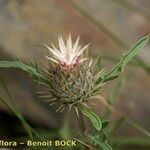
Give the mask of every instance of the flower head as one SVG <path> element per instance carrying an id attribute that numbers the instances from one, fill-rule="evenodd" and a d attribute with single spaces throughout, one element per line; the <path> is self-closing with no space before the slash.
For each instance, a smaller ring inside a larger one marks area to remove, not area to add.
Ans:
<path id="1" fill-rule="evenodd" d="M 69 111 L 72 107 L 77 111 L 79 107 L 87 102 L 92 97 L 98 94 L 99 94 L 100 89 L 102 88 L 102 84 L 97 84 L 97 82 L 96 82 L 100 75 L 104 73 L 104 70 L 97 70 L 97 63 L 99 62 L 99 58 L 94 62 L 83 55 L 84 51 L 86 50 L 89 45 L 90 44 L 83 46 L 79 46 L 79 36 L 73 44 L 72 40 L 70 34 L 68 38 L 65 42 L 62 38 L 62 36 L 60 36 L 58 40 L 59 48 L 57 48 L 52 44 L 51 48 L 50 46 L 45 45 L 48 49 L 52 55 L 51 56 L 47 56 L 45 57 L 49 60 L 48 61 L 47 65 L 43 64 L 48 68 L 42 68 L 45 79 L 42 83 L 43 84 L 47 87 L 47 94 L 42 96 L 42 97 L 46 98 L 50 105 L 57 104 L 58 106 L 57 112 L 58 111 L 62 112 L 65 108 L 69 107 Z"/>
<path id="2" fill-rule="evenodd" d="M 53 55 L 53 57 L 46 57 L 50 60 L 56 63 L 59 63 L 66 66 L 70 66 L 74 65 L 78 63 L 80 63 L 86 60 L 88 58 L 82 58 L 82 55 L 87 48 L 88 48 L 89 44 L 86 45 L 82 47 L 83 46 L 79 46 L 79 40 L 80 38 L 78 37 L 75 42 L 74 44 L 71 37 L 71 36 L 70 34 L 68 38 L 65 42 L 63 39 L 61 35 L 60 35 L 58 39 L 59 48 L 57 49 L 52 43 L 52 46 L 50 47 L 46 45 L 45 45 L 48 49 Z"/>

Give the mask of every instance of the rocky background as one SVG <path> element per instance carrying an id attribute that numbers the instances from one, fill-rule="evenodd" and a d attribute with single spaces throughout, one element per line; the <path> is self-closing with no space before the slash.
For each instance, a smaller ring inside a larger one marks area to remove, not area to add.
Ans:
<path id="1" fill-rule="evenodd" d="M 57 44 L 57 36 L 61 33 L 65 38 L 70 32 L 74 38 L 80 34 L 83 43 L 92 42 L 90 49 L 91 56 L 99 55 L 103 55 L 118 59 L 121 53 L 125 51 L 129 47 L 136 41 L 142 37 L 150 33 L 150 1 L 148 0 L 100 0 L 75 0 L 71 1 L 67 0 L 0 0 L 0 60 L 10 60 L 18 58 L 25 62 L 28 62 L 33 59 L 40 64 L 39 60 L 43 59 L 47 51 L 43 46 L 43 42 L 49 45 L 51 41 L 55 44 Z M 120 92 L 115 105 L 115 108 L 132 119 L 147 130 L 150 130 L 150 121 L 149 117 L 150 113 L 150 70 L 140 66 L 127 65 L 125 72 L 116 80 L 112 82 L 112 84 L 105 87 L 103 94 L 106 98 L 111 92 L 111 90 L 119 80 L 123 80 L 126 76 L 130 76 L 129 80 Z M 20 109 L 26 117 L 31 123 L 50 128 L 56 126 L 58 126 L 61 116 L 55 113 L 55 109 L 48 106 L 43 100 L 39 99 L 35 92 L 40 89 L 39 88 L 26 73 L 19 70 L 7 69 L 0 69 L 0 77 L 2 77 L 7 85 L 13 98 Z M 14 121 L 4 119 L 4 115 L 8 116 L 12 114 L 2 105 L 0 109 L 0 130 L 5 126 Z M 143 63 L 147 66 L 150 65 L 150 46 L 146 46 L 138 56 Z M 119 132 L 119 134 L 134 136 L 141 134 L 129 124 L 128 126 L 124 125 Z M 104 110 L 104 106 L 102 104 L 98 103 L 94 110 L 100 114 Z M 108 68 L 115 62 L 104 59 L 103 64 L 104 67 Z M 3 97 L 7 98 L 7 97 L 2 87 L 0 87 L 0 93 Z M 115 113 L 112 118 L 116 117 Z"/>

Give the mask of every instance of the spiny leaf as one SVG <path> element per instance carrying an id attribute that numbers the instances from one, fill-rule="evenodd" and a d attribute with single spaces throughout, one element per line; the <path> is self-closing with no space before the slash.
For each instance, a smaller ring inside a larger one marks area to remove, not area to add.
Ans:
<path id="1" fill-rule="evenodd" d="M 95 136 L 87 135 L 87 136 L 91 143 L 92 143 L 97 146 L 99 150 L 112 150 L 112 148 L 108 143 L 107 139 L 103 140 L 99 139 L 98 137 L 98 140 Z M 102 137 L 101 136 L 101 138 L 102 138 Z"/>
<path id="2" fill-rule="evenodd" d="M 109 72 L 105 74 L 103 78 L 101 77 L 98 78 L 97 83 L 97 84 L 101 82 L 102 83 L 107 82 L 107 81 L 115 79 L 114 77 L 118 77 L 116 76 L 120 74 L 119 73 L 123 70 L 126 65 L 140 50 L 147 44 L 149 40 L 149 36 L 146 36 L 140 40 L 139 41 L 135 43 L 136 44 L 132 46 L 129 51 L 122 55 L 121 59 L 120 60 Z"/>
<path id="3" fill-rule="evenodd" d="M 37 66 L 35 67 L 32 66 L 34 65 L 29 66 L 31 65 L 24 64 L 24 63 L 17 60 L 13 61 L 0 61 L 0 68 L 19 68 L 27 72 L 32 76 L 35 76 L 41 79 L 44 79 L 44 77 L 39 71 L 37 68 Z"/>
<path id="4" fill-rule="evenodd" d="M 84 106 L 84 107 L 81 108 L 82 113 L 91 120 L 91 121 L 93 125 L 98 131 L 101 130 L 102 126 L 102 123 L 100 119 L 95 113 L 91 111 L 91 109 Z"/>
<path id="5" fill-rule="evenodd" d="M 139 41 L 134 44 L 136 45 L 133 45 L 129 51 L 124 54 L 123 53 L 122 60 L 122 67 L 123 69 L 128 62 L 129 61 L 144 47 L 148 42 L 149 40 L 149 36 L 146 36 L 140 40 Z"/>

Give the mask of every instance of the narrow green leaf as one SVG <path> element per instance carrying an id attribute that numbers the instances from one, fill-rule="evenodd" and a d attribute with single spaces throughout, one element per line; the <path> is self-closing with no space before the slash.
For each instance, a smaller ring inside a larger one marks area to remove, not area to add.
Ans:
<path id="1" fill-rule="evenodd" d="M 111 77 L 114 77 L 120 74 L 120 73 L 131 59 L 136 55 L 137 55 L 138 52 L 147 44 L 149 40 L 149 36 L 146 36 L 140 40 L 139 41 L 135 43 L 136 44 L 132 46 L 129 51 L 122 55 L 121 59 L 120 60 L 109 72 L 105 74 L 103 78 L 101 77 L 100 76 L 97 80 L 97 84 L 101 82 L 103 83 L 108 81 L 109 78 L 109 81 L 114 79 L 116 79 Z"/>
<path id="2" fill-rule="evenodd" d="M 27 72 L 32 76 L 35 76 L 41 79 L 44 79 L 44 76 L 39 72 L 37 68 L 23 63 L 17 60 L 13 61 L 0 61 L 0 68 L 19 68 Z"/>
<path id="3" fill-rule="evenodd" d="M 15 104 L 13 99 L 7 87 L 2 79 L 0 77 L 0 82 L 4 88 L 4 91 L 5 89 L 7 96 L 8 94 L 9 100 L 7 100 L 3 99 L 0 95 L 0 103 L 1 101 L 4 105 L 5 106 L 13 113 L 14 113 L 15 116 L 19 119 L 26 131 L 32 140 L 33 138 L 33 134 L 35 134 L 37 138 L 42 139 L 38 133 L 29 125 L 19 109 L 17 107 Z"/>
<path id="4" fill-rule="evenodd" d="M 102 123 L 100 119 L 95 113 L 91 111 L 91 109 L 86 107 L 82 107 L 81 110 L 84 115 L 89 118 L 93 125 L 98 131 L 101 130 L 102 126 Z"/>
<path id="5" fill-rule="evenodd" d="M 146 36 L 140 40 L 139 41 L 134 44 L 136 45 L 133 45 L 129 51 L 122 56 L 123 58 L 121 59 L 123 59 L 122 63 L 122 67 L 123 69 L 128 62 L 129 61 L 144 47 L 148 42 L 149 40 L 149 36 Z"/>
<path id="6" fill-rule="evenodd" d="M 128 65 L 140 67 L 145 71 L 148 73 L 150 73 L 150 65 L 146 63 L 140 58 L 137 56 L 135 57 L 135 61 L 132 61 L 128 63 Z M 116 58 L 108 55 L 103 55 L 101 56 L 103 60 L 104 59 L 113 63 L 119 62 L 117 61 L 120 60 Z M 94 55 L 93 57 L 95 57 Z"/>
<path id="7" fill-rule="evenodd" d="M 96 64 L 97 70 L 101 70 L 102 68 L 101 62 L 101 58 L 102 57 L 98 56 L 96 62 Z"/>
<path id="8" fill-rule="evenodd" d="M 97 139 L 96 137 L 89 135 L 88 136 L 89 140 L 95 145 L 99 147 L 98 148 L 101 150 L 113 150 L 111 146 L 109 144 L 107 140 L 103 141 L 101 139 Z"/>
<path id="9" fill-rule="evenodd" d="M 111 146 L 106 142 L 105 143 L 101 142 L 98 142 L 98 143 L 100 146 L 100 148 L 101 146 L 103 150 L 112 150 Z"/>
<path id="10" fill-rule="evenodd" d="M 114 79 L 118 77 L 118 74 L 114 74 L 106 78 L 105 79 L 103 82 L 107 82 Z"/>

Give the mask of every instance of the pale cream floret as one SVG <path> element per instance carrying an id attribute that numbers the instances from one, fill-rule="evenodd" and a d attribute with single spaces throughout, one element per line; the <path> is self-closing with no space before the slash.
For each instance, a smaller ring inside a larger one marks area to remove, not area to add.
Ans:
<path id="1" fill-rule="evenodd" d="M 68 65 L 67 66 L 76 64 L 78 61 L 78 63 L 82 63 L 84 61 L 88 59 L 86 58 L 81 57 L 81 56 L 88 47 L 90 45 L 88 44 L 82 47 L 81 44 L 79 47 L 79 42 L 80 38 L 78 37 L 75 42 L 74 44 L 71 37 L 71 36 L 70 34 L 68 38 L 65 43 L 61 35 L 60 37 L 59 35 L 58 40 L 59 48 L 57 49 L 52 43 L 52 46 L 50 47 L 46 45 L 45 45 L 48 49 L 53 55 L 53 57 L 50 57 L 46 56 L 48 59 L 56 63 L 60 63 L 64 65 Z M 80 56 L 80 60 L 79 58 Z"/>

